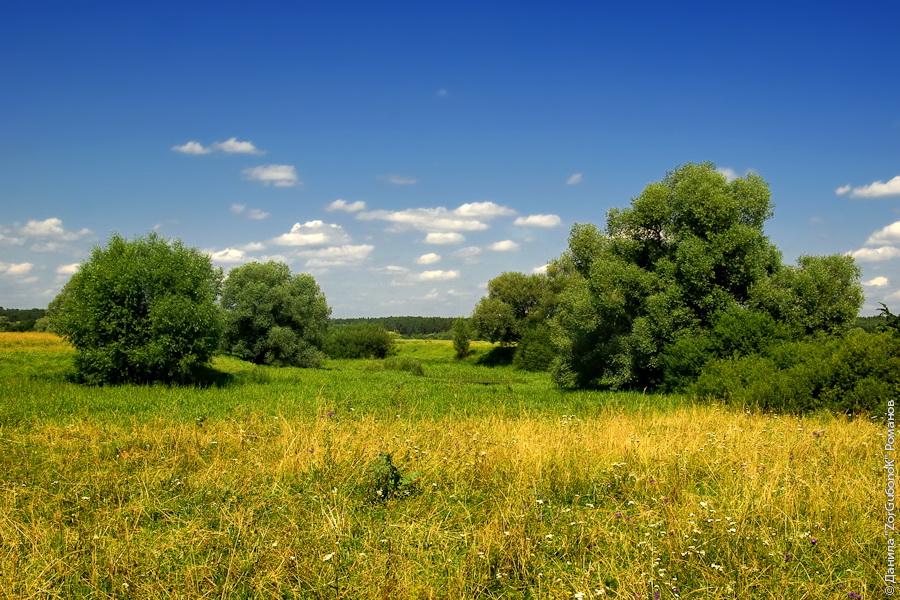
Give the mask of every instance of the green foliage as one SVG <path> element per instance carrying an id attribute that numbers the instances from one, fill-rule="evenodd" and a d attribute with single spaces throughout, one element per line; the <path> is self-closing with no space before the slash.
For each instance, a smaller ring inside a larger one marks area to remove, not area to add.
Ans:
<path id="1" fill-rule="evenodd" d="M 224 347 L 228 352 L 251 362 L 276 366 L 317 367 L 323 360 L 322 348 L 330 311 L 325 298 L 314 278 L 307 274 L 291 275 L 288 265 L 270 260 L 266 263 L 250 263 L 233 269 L 224 283 L 221 300 L 225 323 Z"/>
<path id="2" fill-rule="evenodd" d="M 547 371 L 555 355 L 555 350 L 552 343 L 550 328 L 542 324 L 536 324 L 526 331 L 516 348 L 512 363 L 518 369 L 529 371 Z"/>
<path id="3" fill-rule="evenodd" d="M 348 359 L 353 358 L 370 358 L 383 359 L 392 354 L 395 348 L 394 339 L 385 328 L 374 323 L 359 322 L 360 323 L 332 329 L 328 334 L 325 348 L 328 356 L 332 358 Z"/>
<path id="4" fill-rule="evenodd" d="M 36 329 L 37 321 L 46 316 L 46 310 L 37 308 L 29 309 L 9 309 L 0 307 L 0 331 L 16 332 L 33 331 L 45 331 Z"/>
<path id="5" fill-rule="evenodd" d="M 389 331 L 394 332 L 405 338 L 414 338 L 450 339 L 448 336 L 455 321 L 453 318 L 441 317 L 401 316 L 393 316 L 389 317 L 343 318 L 332 318 L 330 322 L 331 326 L 341 327 L 362 322 L 380 325 Z"/>
<path id="6" fill-rule="evenodd" d="M 471 327 L 467 319 L 462 318 L 455 320 L 451 333 L 455 352 L 458 359 L 463 359 L 470 355 Z"/>
<path id="7" fill-rule="evenodd" d="M 688 164 L 669 173 L 663 181 L 651 184 L 625 209 L 610 209 L 604 233 L 592 225 L 576 225 L 571 232 L 568 249 L 547 271 L 563 290 L 557 295 L 552 337 L 558 350 L 550 369 L 555 381 L 564 387 L 645 388 L 681 388 L 697 376 L 709 356 L 746 356 L 779 340 L 816 332 L 841 333 L 850 328 L 862 303 L 859 271 L 850 256 L 802 257 L 796 267 L 782 267 L 780 254 L 761 229 L 772 213 L 767 184 L 755 174 L 729 181 L 710 164 Z"/>
<path id="8" fill-rule="evenodd" d="M 549 309 L 551 290 L 548 277 L 540 274 L 527 275 L 515 272 L 505 272 L 488 282 L 488 295 L 480 300 L 473 312 L 472 323 L 479 339 L 506 344 L 517 343 L 531 324 L 543 320 L 547 315 Z"/>
<path id="9" fill-rule="evenodd" d="M 896 315 L 892 313 L 885 304 L 881 303 L 881 307 L 879 310 L 879 316 L 882 321 L 878 326 L 878 331 L 892 332 L 896 334 L 900 334 L 900 315 Z"/>
<path id="10" fill-rule="evenodd" d="M 754 406 L 768 410 L 795 412 L 822 410 L 854 414 L 861 413 L 877 415 L 885 414 L 887 399 L 900 396 L 900 339 L 888 333 L 867 333 L 858 329 L 842 337 L 820 335 L 799 341 L 790 341 L 775 345 L 767 355 L 753 354 L 717 359 L 708 363 L 697 380 L 687 391 L 702 398 L 722 399 L 736 404 Z"/>
<path id="11" fill-rule="evenodd" d="M 213 267 L 208 256 L 193 248 L 185 248 L 179 240 L 168 241 L 152 233 L 145 237 L 129 241 L 117 235 L 112 236 L 105 247 L 96 247 L 87 262 L 83 263 L 51 305 L 51 329 L 68 338 L 78 351 L 76 369 L 80 379 L 93 384 L 133 382 L 187 381 L 197 369 L 208 363 L 219 342 L 220 323 L 215 301 L 221 282 L 221 272 Z"/>
<path id="12" fill-rule="evenodd" d="M 410 373 L 419 376 L 424 376 L 425 373 L 423 365 L 421 361 L 417 359 L 409 357 L 389 357 L 384 362 L 384 368 L 388 370 L 398 371 Z"/>

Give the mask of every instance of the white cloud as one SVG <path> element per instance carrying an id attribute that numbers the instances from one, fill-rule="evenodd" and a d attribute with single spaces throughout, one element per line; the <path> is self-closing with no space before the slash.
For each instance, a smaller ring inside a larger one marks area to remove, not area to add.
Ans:
<path id="1" fill-rule="evenodd" d="M 863 248 L 850 253 L 853 257 L 862 262 L 874 262 L 893 259 L 900 257 L 900 248 L 893 246 L 883 246 L 876 248 Z"/>
<path id="2" fill-rule="evenodd" d="M 264 152 L 255 147 L 252 142 L 246 141 L 247 142 L 238 141 L 234 136 L 224 142 L 216 142 L 211 145 L 212 150 L 219 150 L 226 153 L 235 154 L 253 154 L 255 155 L 264 154 Z"/>
<path id="3" fill-rule="evenodd" d="M 34 265 L 33 263 L 6 263 L 0 262 L 0 274 L 15 275 L 24 275 L 30 272 Z"/>
<path id="4" fill-rule="evenodd" d="M 331 212 L 337 211 L 350 212 L 358 212 L 366 209 L 366 203 L 363 201 L 358 201 L 350 203 L 342 199 L 337 199 L 328 205 L 325 209 Z"/>
<path id="5" fill-rule="evenodd" d="M 872 234 L 865 243 L 865 246 L 886 245 L 891 245 L 900 242 L 900 221 L 896 221 Z"/>
<path id="6" fill-rule="evenodd" d="M 273 185 L 276 187 L 292 187 L 300 183 L 299 179 L 294 166 L 290 165 L 283 165 L 273 164 L 244 169 L 243 171 L 244 175 L 247 179 L 261 182 L 266 186 Z"/>
<path id="7" fill-rule="evenodd" d="M 89 229 L 84 228 L 78 232 L 68 231 L 63 227 L 62 222 L 59 218 L 49 218 L 43 221 L 29 220 L 25 226 L 21 227 L 20 233 L 26 236 L 42 238 L 51 238 L 58 241 L 73 241 L 92 233 Z"/>
<path id="8" fill-rule="evenodd" d="M 378 270 L 378 272 L 391 275 L 400 275 L 408 273 L 409 269 L 405 267 L 394 265 L 389 265 Z"/>
<path id="9" fill-rule="evenodd" d="M 877 181 L 870 184 L 853 188 L 849 185 L 844 186 L 837 188 L 836 192 L 839 196 L 848 193 L 852 197 L 870 198 L 892 196 L 900 195 L 900 174 L 885 182 L 881 181 Z"/>
<path id="10" fill-rule="evenodd" d="M 504 240 L 489 245 L 486 247 L 490 250 L 498 252 L 506 252 L 515 251 L 521 248 L 519 244 L 511 240 Z"/>
<path id="11" fill-rule="evenodd" d="M 81 263 L 70 263 L 72 264 L 63 265 L 59 266 L 55 271 L 58 275 L 71 275 L 75 273 L 79 268 Z"/>
<path id="12" fill-rule="evenodd" d="M 490 202 L 465 203 L 452 211 L 444 207 L 426 208 L 413 208 L 400 211 L 390 211 L 382 210 L 358 213 L 357 218 L 363 220 L 383 220 L 394 224 L 397 230 L 412 229 L 428 232 L 443 232 L 480 231 L 489 229 L 489 225 L 485 221 L 501 216 L 514 215 L 515 211 L 510 208 Z"/>
<path id="13" fill-rule="evenodd" d="M 414 262 L 421 265 L 425 265 L 437 263 L 441 260 L 441 256 L 435 253 L 427 253 L 417 258 Z"/>
<path id="14" fill-rule="evenodd" d="M 377 178 L 381 180 L 385 181 L 394 185 L 413 185 L 417 183 L 416 179 L 412 177 L 393 174 L 387 175 L 382 175 Z"/>
<path id="15" fill-rule="evenodd" d="M 441 294 L 439 293 L 437 288 L 432 288 L 428 293 L 419 299 L 426 300 L 435 300 L 440 298 Z"/>
<path id="16" fill-rule="evenodd" d="M 550 228 L 559 226 L 561 224 L 561 220 L 559 216 L 552 214 L 537 214 L 524 217 L 519 217 L 514 221 L 514 225 L 519 226 Z"/>
<path id="17" fill-rule="evenodd" d="M 197 155 L 209 154 L 216 151 L 219 151 L 230 154 L 253 154 L 255 155 L 264 154 L 264 152 L 255 147 L 253 143 L 248 141 L 238 141 L 234 136 L 224 142 L 214 142 L 206 147 L 196 141 L 190 141 L 180 146 L 174 146 L 170 149 L 174 151 L 186 154 Z"/>
<path id="18" fill-rule="evenodd" d="M 351 245 L 347 244 L 345 245 L 325 248 L 314 250 L 301 251 L 298 255 L 309 258 L 305 264 L 308 267 L 333 267 L 346 266 L 359 263 L 367 259 L 375 247 L 367 244 L 361 245 Z"/>
<path id="19" fill-rule="evenodd" d="M 327 224 L 320 220 L 315 220 L 304 223 L 295 223 L 292 227 L 290 232 L 273 239 L 272 243 L 282 246 L 331 246 L 345 244 L 350 242 L 350 238 L 340 225 Z"/>
<path id="20" fill-rule="evenodd" d="M 207 251 L 213 262 L 224 264 L 234 264 L 246 262 L 247 258 L 244 251 L 236 248 L 229 248 L 216 252 Z"/>
<path id="21" fill-rule="evenodd" d="M 545 264 L 545 265 L 533 268 L 531 271 L 532 274 L 546 274 L 548 269 L 549 264 Z"/>
<path id="22" fill-rule="evenodd" d="M 482 251 L 480 248 L 473 246 L 460 249 L 452 253 L 452 256 L 463 261 L 467 264 L 474 264 L 478 262 L 476 258 Z"/>
<path id="23" fill-rule="evenodd" d="M 431 232 L 426 235 L 425 243 L 435 245 L 452 245 L 459 244 L 465 241 L 465 238 L 462 234 L 453 232 Z"/>
<path id="24" fill-rule="evenodd" d="M 576 185 L 582 182 L 583 177 L 582 173 L 574 173 L 566 180 L 566 185 Z"/>
<path id="25" fill-rule="evenodd" d="M 844 195 L 851 191 L 852 187 L 850 184 L 836 188 L 835 193 L 838 195 Z"/>
<path id="26" fill-rule="evenodd" d="M 884 287 L 889 285 L 889 281 L 887 277 L 879 276 L 863 283 L 864 286 L 871 287 Z"/>
<path id="27" fill-rule="evenodd" d="M 207 154 L 213 151 L 211 148 L 204 148 L 198 141 L 190 141 L 180 146 L 173 146 L 171 150 L 185 154 L 198 155 Z"/>
<path id="28" fill-rule="evenodd" d="M 239 249 L 249 252 L 255 252 L 265 250 L 266 246 L 260 242 L 253 242 L 239 246 Z"/>
<path id="29" fill-rule="evenodd" d="M 246 212 L 246 217 L 253 220 L 261 220 L 267 218 L 270 214 L 270 213 L 257 209 L 252 209 L 248 211 L 245 204 L 233 204 L 230 209 L 231 212 L 235 214 L 241 214 Z"/>
<path id="30" fill-rule="evenodd" d="M 720 167 L 715 169 L 726 178 L 729 182 L 739 177 L 738 173 L 734 169 L 727 167 Z"/>
<path id="31" fill-rule="evenodd" d="M 465 203 L 453 210 L 452 214 L 460 217 L 469 218 L 491 218 L 499 216 L 508 216 L 515 215 L 516 211 L 508 207 L 497 204 L 493 202 L 488 201 L 484 202 Z"/>
<path id="32" fill-rule="evenodd" d="M 443 270 L 432 270 L 416 274 L 412 277 L 417 281 L 444 281 L 460 278 L 460 272 L 457 270 L 451 270 L 447 271 Z"/>

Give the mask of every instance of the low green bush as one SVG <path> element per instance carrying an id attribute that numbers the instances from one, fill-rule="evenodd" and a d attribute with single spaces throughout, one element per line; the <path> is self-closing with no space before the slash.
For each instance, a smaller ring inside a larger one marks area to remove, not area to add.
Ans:
<path id="1" fill-rule="evenodd" d="M 889 333 L 870 333 L 857 329 L 842 337 L 816 336 L 799 341 L 785 342 L 773 348 L 767 357 L 757 354 L 718 359 L 708 362 L 696 382 L 688 387 L 687 391 L 701 398 L 718 399 L 737 404 L 782 412 L 802 413 L 818 410 L 854 414 L 885 415 L 887 399 L 900 396 L 900 339 Z"/>
<path id="2" fill-rule="evenodd" d="M 332 329 L 327 336 L 325 343 L 325 352 L 330 358 L 343 359 L 372 358 L 383 359 L 393 354 L 395 350 L 395 342 L 390 333 L 382 326 L 371 323 L 359 323 Z"/>
<path id="3" fill-rule="evenodd" d="M 385 369 L 397 371 L 409 372 L 415 375 L 422 376 L 424 375 L 424 368 L 421 361 L 413 358 L 405 357 L 392 357 L 385 360 L 384 365 Z"/>

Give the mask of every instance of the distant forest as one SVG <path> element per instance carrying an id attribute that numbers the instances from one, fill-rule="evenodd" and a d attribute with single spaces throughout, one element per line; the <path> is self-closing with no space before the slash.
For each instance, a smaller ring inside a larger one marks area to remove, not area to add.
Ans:
<path id="1" fill-rule="evenodd" d="M 338 327 L 359 323 L 373 323 L 407 338 L 449 338 L 450 331 L 456 318 L 447 317 L 393 316 L 388 317 L 354 318 L 334 318 L 329 320 L 333 326 Z M 42 330 L 35 326 L 38 320 L 46 316 L 46 309 L 35 308 L 29 309 L 9 309 L 0 307 L 0 331 L 13 332 Z M 856 326 L 868 332 L 873 332 L 886 321 L 882 315 L 856 318 Z"/>
<path id="2" fill-rule="evenodd" d="M 439 337 L 449 337 L 449 333 L 456 318 L 440 317 L 425 317 L 401 316 L 396 317 L 348 318 L 334 318 L 330 320 L 331 324 L 336 327 L 341 327 L 353 324 L 364 323 L 370 323 L 382 326 L 387 330 L 408 338 Z"/>

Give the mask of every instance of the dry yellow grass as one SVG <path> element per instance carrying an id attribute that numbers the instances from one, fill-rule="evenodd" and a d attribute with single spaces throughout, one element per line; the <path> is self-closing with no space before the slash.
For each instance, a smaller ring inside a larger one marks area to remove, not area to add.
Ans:
<path id="1" fill-rule="evenodd" d="M 21 332 L 0 332 L 0 352 L 23 351 L 38 351 L 69 350 L 73 348 L 65 339 L 51 333 Z"/>
<path id="2" fill-rule="evenodd" d="M 691 407 L 662 414 L 612 411 L 589 420 L 560 414 L 545 417 L 394 420 L 363 414 L 269 415 L 187 424 L 164 420 L 127 426 L 90 422 L 0 431 L 4 475 L 0 509 L 0 589 L 3 597 L 247 598 L 591 598 L 847 598 L 849 592 L 875 598 L 880 429 L 867 421 L 805 419 L 730 412 L 718 407 Z M 365 486 L 377 453 L 389 451 L 403 474 L 419 473 L 407 494 L 379 503 Z"/>

